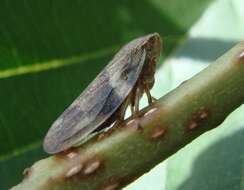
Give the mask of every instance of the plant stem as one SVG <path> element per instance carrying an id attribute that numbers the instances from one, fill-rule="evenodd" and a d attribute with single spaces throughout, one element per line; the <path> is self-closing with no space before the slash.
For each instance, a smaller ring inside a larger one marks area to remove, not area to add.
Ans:
<path id="1" fill-rule="evenodd" d="M 78 189 L 87 190 L 109 190 L 120 189 L 128 184 L 173 154 L 193 140 L 205 132 L 212 129 L 222 123 L 227 116 L 231 112 L 243 103 L 244 99 L 244 42 L 241 42 L 221 57 L 214 63 L 191 79 L 185 82 L 150 106 L 142 110 L 139 118 L 129 118 L 124 124 L 100 134 L 96 135 L 87 142 L 79 147 L 73 149 L 61 154 L 55 155 L 37 162 L 26 172 L 24 180 L 18 185 L 12 188 L 12 190 L 20 190 L 24 189 L 35 190 L 74 190 Z"/>

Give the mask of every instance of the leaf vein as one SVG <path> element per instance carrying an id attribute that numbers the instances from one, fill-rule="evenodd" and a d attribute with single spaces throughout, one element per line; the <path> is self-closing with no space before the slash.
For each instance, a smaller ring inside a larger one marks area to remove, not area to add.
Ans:
<path id="1" fill-rule="evenodd" d="M 108 55 L 114 52 L 117 48 L 118 50 L 118 46 L 115 46 L 108 48 L 100 50 L 99 50 L 78 56 L 74 56 L 69 58 L 61 59 L 54 59 L 47 62 L 41 63 L 42 62 L 24 66 L 20 66 L 16 68 L 12 68 L 3 70 L 1 71 L 0 69 L 0 79 L 3 78 L 7 78 L 19 75 L 27 74 L 32 73 L 40 72 L 52 69 L 61 68 L 59 67 L 67 66 L 73 64 L 78 64 L 89 60 L 92 59 L 98 58 L 103 56 Z"/>

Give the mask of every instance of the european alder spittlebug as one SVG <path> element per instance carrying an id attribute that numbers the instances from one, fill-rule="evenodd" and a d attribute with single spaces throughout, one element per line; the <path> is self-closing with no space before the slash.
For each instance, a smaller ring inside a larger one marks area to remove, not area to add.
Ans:
<path id="1" fill-rule="evenodd" d="M 153 98 L 150 93 L 150 89 L 153 87 L 156 62 L 160 54 L 162 46 L 161 40 L 158 33 L 153 33 L 133 40 L 124 46 L 120 50 L 103 70 L 75 101 L 65 110 L 53 124 L 49 130 L 44 140 L 44 150 L 48 153 L 57 153 L 68 149 L 74 146 L 85 138 L 91 133 L 99 129 L 101 129 L 113 123 L 115 125 L 124 120 L 125 112 L 128 106 L 131 106 L 132 116 L 136 117 L 139 111 L 139 101 L 143 93 L 145 92 L 147 96 L 149 104 L 152 104 Z"/>

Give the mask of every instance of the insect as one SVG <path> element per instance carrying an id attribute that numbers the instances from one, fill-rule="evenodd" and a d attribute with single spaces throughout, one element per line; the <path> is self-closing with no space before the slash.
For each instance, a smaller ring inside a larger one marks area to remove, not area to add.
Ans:
<path id="1" fill-rule="evenodd" d="M 113 58 L 109 63 L 87 88 L 84 91 L 60 116 L 53 124 L 45 137 L 43 147 L 46 152 L 52 154 L 60 152 L 72 147 L 93 132 L 108 126 L 112 124 L 116 125 L 124 120 L 125 112 L 128 106 L 131 106 L 132 117 L 136 117 L 139 112 L 139 100 L 145 91 L 150 105 L 153 101 L 153 98 L 150 93 L 150 89 L 153 87 L 156 62 L 160 54 L 162 45 L 160 35 L 157 33 L 153 33 L 148 35 L 137 38 L 133 40 L 121 48 L 121 49 Z"/>

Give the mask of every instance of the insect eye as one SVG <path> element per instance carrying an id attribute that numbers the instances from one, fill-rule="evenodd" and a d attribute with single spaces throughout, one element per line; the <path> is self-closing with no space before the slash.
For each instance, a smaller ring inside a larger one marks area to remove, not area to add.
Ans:
<path id="1" fill-rule="evenodd" d="M 148 41 L 148 43 L 153 44 L 155 43 L 155 37 L 151 37 Z"/>

